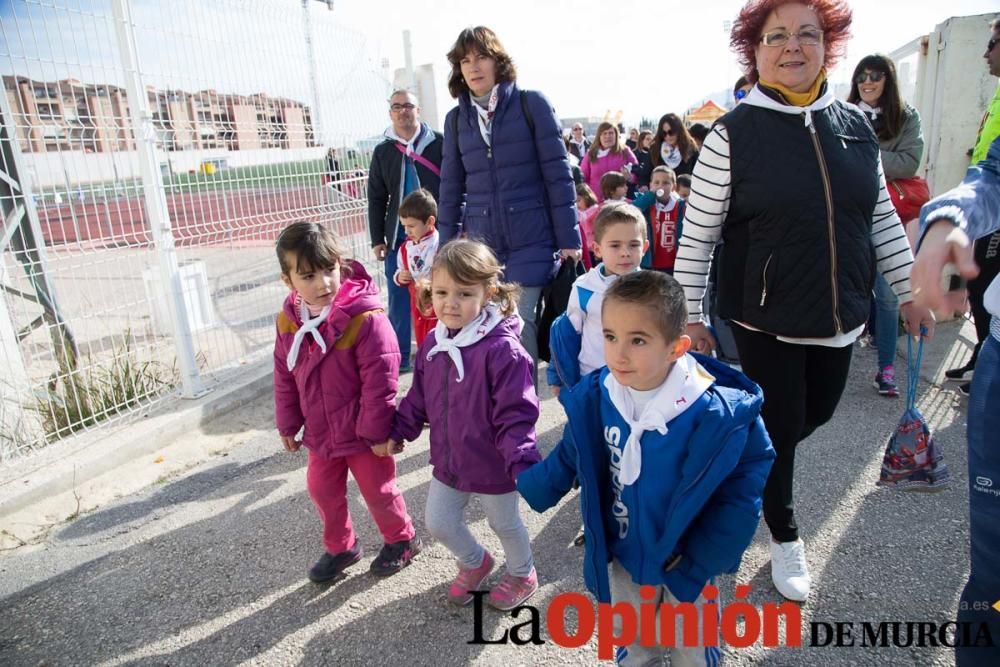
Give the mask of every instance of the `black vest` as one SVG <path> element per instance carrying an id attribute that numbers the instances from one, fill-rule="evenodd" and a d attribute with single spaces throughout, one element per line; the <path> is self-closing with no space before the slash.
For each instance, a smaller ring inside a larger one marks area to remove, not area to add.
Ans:
<path id="1" fill-rule="evenodd" d="M 875 271 L 875 252 L 871 237 L 872 217 L 879 191 L 877 172 L 880 157 L 877 139 L 860 111 L 839 101 L 811 114 L 815 137 L 801 114 L 790 114 L 742 104 L 719 120 L 728 130 L 731 160 L 731 200 L 721 234 L 719 315 L 724 318 L 741 321 L 769 333 L 798 337 L 830 337 L 862 325 L 868 318 Z M 832 202 L 832 216 L 828 216 L 827 191 Z"/>

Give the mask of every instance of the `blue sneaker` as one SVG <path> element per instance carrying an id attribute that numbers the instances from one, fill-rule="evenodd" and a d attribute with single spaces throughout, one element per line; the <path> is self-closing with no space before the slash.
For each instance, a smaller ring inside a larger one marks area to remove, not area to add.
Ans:
<path id="1" fill-rule="evenodd" d="M 874 380 L 873 385 L 877 390 L 880 395 L 894 398 L 899 396 L 899 392 L 894 380 L 894 368 L 891 364 L 886 366 L 877 373 Z"/>

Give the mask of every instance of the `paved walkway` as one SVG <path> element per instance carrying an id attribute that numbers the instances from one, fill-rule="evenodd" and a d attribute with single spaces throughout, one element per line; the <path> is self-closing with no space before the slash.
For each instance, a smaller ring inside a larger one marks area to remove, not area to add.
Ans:
<path id="1" fill-rule="evenodd" d="M 366 556 L 343 581 L 325 588 L 308 583 L 304 573 L 320 553 L 319 524 L 304 487 L 305 455 L 281 453 L 274 432 L 247 431 L 250 435 L 184 474 L 118 500 L 53 529 L 41 543 L 0 555 L 0 665 L 355 665 L 378 664 L 461 665 L 595 664 L 596 640 L 574 650 L 557 647 L 543 630 L 544 645 L 468 645 L 473 636 L 472 610 L 452 607 L 443 597 L 455 565 L 444 548 L 427 540 L 428 548 L 409 569 L 384 581 L 368 576 L 367 567 L 381 542 L 352 482 L 349 495 Z M 869 384 L 875 367 L 875 350 L 857 348 L 849 386 L 835 419 L 801 446 L 797 482 L 797 508 L 815 581 L 815 593 L 802 608 L 804 621 L 924 621 L 942 623 L 953 618 L 967 571 L 967 515 L 964 404 L 951 385 L 922 384 L 920 408 L 932 424 L 955 478 L 951 489 L 936 495 L 894 493 L 874 488 L 885 439 L 902 411 L 902 402 L 878 398 Z M 559 592 L 583 590 L 580 549 L 570 544 L 579 526 L 579 508 L 573 495 L 545 515 L 527 514 L 542 587 L 532 602 L 543 611 Z M 953 662 L 948 648 L 764 648 L 758 644 L 746 649 L 726 649 L 727 665 L 947 665 Z M 429 474 L 426 435 L 398 458 L 399 481 L 421 534 Z M 734 581 L 752 585 L 755 606 L 778 599 L 769 581 L 765 532 L 759 531 Z M 925 359 L 924 374 L 931 380 L 968 347 L 968 329 L 946 324 Z M 547 453 L 558 439 L 563 418 L 556 401 L 546 399 L 539 428 L 542 449 Z M 483 631 L 493 638 L 520 621 L 487 609 Z M 502 553 L 476 504 L 469 508 L 474 529 L 495 553 Z M 249 413 L 256 428 L 266 430 L 272 411 L 269 397 L 256 402 Z M 734 578 L 720 582 L 728 599 Z"/>

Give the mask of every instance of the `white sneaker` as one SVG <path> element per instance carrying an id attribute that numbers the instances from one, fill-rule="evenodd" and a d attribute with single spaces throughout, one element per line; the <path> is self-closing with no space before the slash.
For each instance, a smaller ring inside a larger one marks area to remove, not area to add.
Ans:
<path id="1" fill-rule="evenodd" d="M 803 541 L 799 539 L 793 542 L 778 543 L 771 539 L 770 546 L 772 580 L 779 593 L 788 600 L 804 602 L 810 593 L 811 578 L 808 572 Z"/>

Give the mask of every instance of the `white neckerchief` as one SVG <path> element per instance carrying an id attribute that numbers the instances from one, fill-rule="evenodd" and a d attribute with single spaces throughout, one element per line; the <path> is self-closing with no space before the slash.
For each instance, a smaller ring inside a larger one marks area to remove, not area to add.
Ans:
<path id="1" fill-rule="evenodd" d="M 871 120 L 876 120 L 878 116 L 882 113 L 881 107 L 873 107 L 863 100 L 859 100 L 857 104 L 858 108 L 859 108 L 869 116 Z"/>
<path id="2" fill-rule="evenodd" d="M 491 128 L 492 120 L 496 110 L 498 102 L 498 92 L 499 84 L 497 84 L 491 90 L 486 108 L 481 107 L 475 100 L 471 90 L 469 93 L 473 108 L 477 111 L 477 114 L 480 130 L 486 144 L 490 145 Z"/>
<path id="3" fill-rule="evenodd" d="M 423 127 L 420 124 L 417 129 L 409 140 L 404 140 L 397 134 L 392 126 L 387 129 L 384 134 L 386 137 L 399 143 L 405 147 L 407 156 L 412 155 L 415 151 L 415 145 L 422 134 Z"/>
<path id="4" fill-rule="evenodd" d="M 641 471 L 641 461 L 642 457 L 641 438 L 646 431 L 655 431 L 665 436 L 668 431 L 667 424 L 694 404 L 695 400 L 709 388 L 715 379 L 689 355 L 685 355 L 677 360 L 667 377 L 647 404 L 638 419 L 634 418 L 635 410 L 633 398 L 626 387 L 622 386 L 609 371 L 604 383 L 612 403 L 629 428 L 630 433 L 623 449 L 619 479 L 623 485 L 631 485 L 636 481 Z"/>
<path id="5" fill-rule="evenodd" d="M 667 202 L 665 203 L 661 203 L 658 198 L 655 202 L 655 205 L 657 213 L 670 213 L 676 205 L 679 197 L 675 192 L 671 192 Z"/>
<path id="6" fill-rule="evenodd" d="M 680 151 L 675 147 L 670 146 L 665 140 L 661 144 L 660 153 L 664 164 L 674 170 L 681 163 L 682 159 Z"/>
<path id="7" fill-rule="evenodd" d="M 601 158 L 605 157 L 610 154 L 610 149 L 598 148 L 597 154 L 597 158 Z"/>
<path id="8" fill-rule="evenodd" d="M 326 320 L 332 308 L 332 303 L 325 306 L 317 316 L 312 319 L 304 301 L 299 302 L 299 311 L 302 321 L 302 325 L 294 335 L 293 341 L 287 356 L 287 366 L 289 371 L 293 371 L 303 340 L 307 334 L 311 334 L 324 355 L 327 350 L 325 342 L 322 336 L 318 331 L 318 327 Z"/>
<path id="9" fill-rule="evenodd" d="M 741 104 L 746 104 L 792 115 L 802 115 L 805 127 L 815 130 L 812 126 L 812 115 L 813 111 L 824 109 L 834 104 L 836 100 L 828 85 L 827 91 L 813 102 L 805 107 L 801 107 L 782 103 L 773 99 L 760 90 L 759 86 L 755 85 L 744 99 Z"/>
<path id="10" fill-rule="evenodd" d="M 495 303 L 488 303 L 475 319 L 464 327 L 452 338 L 448 338 L 448 329 L 439 319 L 435 328 L 435 345 L 427 354 L 427 361 L 431 360 L 437 352 L 446 352 L 455 365 L 458 375 L 458 383 L 464 379 L 464 366 L 460 348 L 467 347 L 480 341 L 502 321 L 506 318 Z"/>

